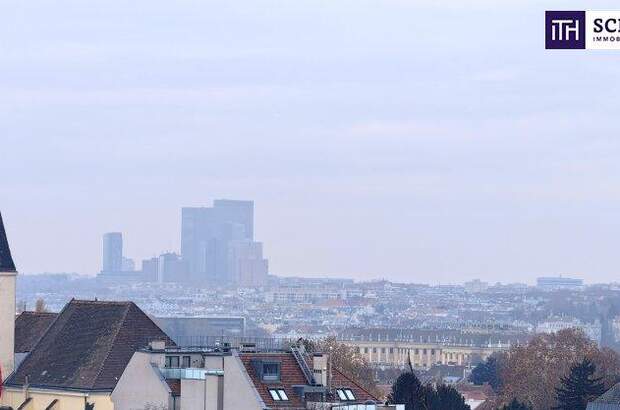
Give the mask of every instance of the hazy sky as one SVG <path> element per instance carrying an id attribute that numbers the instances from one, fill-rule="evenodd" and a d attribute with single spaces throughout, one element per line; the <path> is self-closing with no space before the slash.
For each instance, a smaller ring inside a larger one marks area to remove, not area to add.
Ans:
<path id="1" fill-rule="evenodd" d="M 180 207 L 210 204 L 216 198 L 256 200 L 256 238 L 264 242 L 272 273 L 283 275 L 330 275 L 423 282 L 460 282 L 474 277 L 495 281 L 531 281 L 539 275 L 575 274 L 590 282 L 620 280 L 620 52 L 544 51 L 544 9 L 618 9 L 617 1 L 429 1 L 349 0 L 309 1 L 5 0 L 0 3 L 0 204 L 18 268 L 25 273 L 68 271 L 93 274 L 100 269 L 101 233 L 114 230 L 124 231 L 127 254 L 137 260 L 180 247 Z"/>

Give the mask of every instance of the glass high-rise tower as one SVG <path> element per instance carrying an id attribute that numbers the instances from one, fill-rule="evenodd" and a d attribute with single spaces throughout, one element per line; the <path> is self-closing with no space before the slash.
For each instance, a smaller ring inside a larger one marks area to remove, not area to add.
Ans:
<path id="1" fill-rule="evenodd" d="M 236 282 L 236 276 L 234 272 L 234 266 L 238 265 L 235 258 L 238 252 L 234 252 L 233 244 L 241 242 L 253 243 L 254 231 L 254 201 L 228 200 L 215 200 L 213 207 L 182 208 L 182 226 L 181 249 L 182 257 L 189 270 L 190 278 L 195 281 L 211 280 L 222 284 Z"/>

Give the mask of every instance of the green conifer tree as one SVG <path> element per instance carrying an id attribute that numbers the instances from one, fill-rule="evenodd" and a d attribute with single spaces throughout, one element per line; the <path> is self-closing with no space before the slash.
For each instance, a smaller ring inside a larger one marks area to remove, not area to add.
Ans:
<path id="1" fill-rule="evenodd" d="M 596 368 L 589 360 L 585 359 L 572 367 L 569 375 L 561 379 L 561 386 L 556 389 L 556 395 L 558 404 L 556 409 L 561 410 L 585 410 L 589 401 L 602 394 L 605 390 L 600 378 L 595 378 L 594 375 Z"/>

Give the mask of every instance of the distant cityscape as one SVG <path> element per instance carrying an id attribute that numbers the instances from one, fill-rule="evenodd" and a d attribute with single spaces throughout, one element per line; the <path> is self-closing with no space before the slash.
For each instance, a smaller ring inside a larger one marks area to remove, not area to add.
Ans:
<path id="1" fill-rule="evenodd" d="M 103 238 L 102 268 L 97 278 L 109 284 L 134 283 L 171 283 L 218 286 L 225 285 L 235 285 L 243 287 L 263 286 L 266 282 L 268 273 L 268 260 L 263 257 L 263 247 L 261 242 L 254 241 L 254 201 L 227 200 L 214 200 L 213 207 L 182 208 L 181 249 L 180 254 L 172 252 L 163 253 L 159 256 L 143 260 L 140 270 L 136 270 L 136 263 L 123 253 L 123 233 L 119 232 L 104 233 Z"/>
<path id="2" fill-rule="evenodd" d="M 124 253 L 122 232 L 103 233 L 101 271 L 96 277 L 74 274 L 16 275 L 8 249 L 8 242 L 3 238 L 4 281 L 11 283 L 16 279 L 15 308 L 6 302 L 4 313 L 8 318 L 17 311 L 16 332 L 29 334 L 32 325 L 41 333 L 49 326 L 62 326 L 56 317 L 72 317 L 71 311 L 127 309 L 149 329 L 148 319 L 174 344 L 165 347 L 165 362 L 157 361 L 162 377 L 172 380 L 193 379 L 193 366 L 207 366 L 206 356 L 228 357 L 231 347 L 254 360 L 263 352 L 278 352 L 278 364 L 292 356 L 302 372 L 311 373 L 305 354 L 294 347 L 303 341 L 333 341 L 349 349 L 364 360 L 372 371 L 371 379 L 377 390 L 372 400 L 387 396 L 389 387 L 402 372 L 412 369 L 422 380 L 433 380 L 455 387 L 471 409 L 491 401 L 495 394 L 469 383 L 473 370 L 516 347 L 528 344 L 539 335 L 552 335 L 577 328 L 595 347 L 620 349 L 620 283 L 585 285 L 583 279 L 564 276 L 539 277 L 535 285 L 491 283 L 477 279 L 450 285 L 432 285 L 393 282 L 385 280 L 363 281 L 340 278 L 281 277 L 269 274 L 261 243 L 254 241 L 253 201 L 216 200 L 212 208 L 182 208 L 181 253 L 166 252 L 157 257 L 142 261 L 140 270 Z M 40 366 L 41 360 L 31 363 L 27 361 L 33 345 L 15 348 L 15 363 L 19 366 Z M 18 398 L 21 390 L 18 371 L 9 382 Z M 97 345 L 99 330 L 94 324 L 87 330 L 93 334 L 93 350 Z M 325 370 L 325 364 L 317 358 L 313 365 Z M 307 383 L 314 386 L 317 381 L 307 375 Z M 355 398 L 364 391 L 350 391 Z M 403 409 L 388 405 L 376 408 Z M 220 367 L 213 375 L 222 376 Z M 342 389 L 342 401 L 348 394 Z"/>

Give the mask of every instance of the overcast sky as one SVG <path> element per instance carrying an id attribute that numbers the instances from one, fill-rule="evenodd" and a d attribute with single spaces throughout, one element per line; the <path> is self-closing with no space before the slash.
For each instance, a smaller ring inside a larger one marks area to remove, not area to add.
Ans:
<path id="1" fill-rule="evenodd" d="M 124 232 L 126 254 L 138 260 L 180 247 L 180 207 L 208 205 L 216 198 L 255 199 L 256 238 L 264 242 L 272 273 L 280 275 L 322 275 L 435 283 L 460 282 L 473 278 L 495 281 L 533 281 L 537 276 L 561 274 L 582 276 L 589 282 L 620 279 L 620 52 L 544 51 L 544 9 L 618 8 L 617 1 L 392 1 L 388 0 L 312 1 L 6 0 L 0 3 L 0 206 L 18 267 L 22 273 L 71 272 L 93 274 L 101 268 L 101 233 L 118 230 Z"/>

